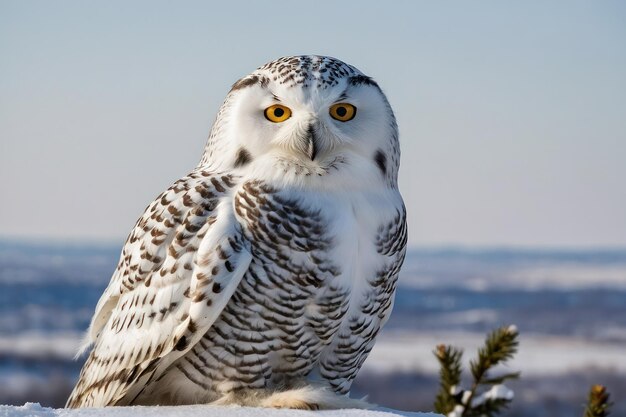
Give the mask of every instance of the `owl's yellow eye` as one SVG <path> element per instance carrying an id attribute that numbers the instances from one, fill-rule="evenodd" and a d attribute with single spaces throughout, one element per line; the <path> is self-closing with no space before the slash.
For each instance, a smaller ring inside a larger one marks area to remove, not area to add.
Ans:
<path id="1" fill-rule="evenodd" d="M 279 104 L 275 104 L 265 109 L 264 114 L 267 120 L 276 123 L 284 122 L 286 120 L 291 116 L 291 110 L 287 107 Z"/>
<path id="2" fill-rule="evenodd" d="M 330 107 L 329 112 L 331 117 L 336 120 L 344 122 L 351 120 L 356 116 L 357 108 L 351 104 L 347 103 L 337 103 Z"/>

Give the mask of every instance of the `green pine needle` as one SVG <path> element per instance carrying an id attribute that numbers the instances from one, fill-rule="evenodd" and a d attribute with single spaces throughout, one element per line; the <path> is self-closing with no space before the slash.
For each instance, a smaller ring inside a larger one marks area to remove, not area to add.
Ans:
<path id="1" fill-rule="evenodd" d="M 461 414 L 462 417 L 494 417 L 504 410 L 511 402 L 511 398 L 495 398 L 489 388 L 501 384 L 507 380 L 518 378 L 520 374 L 515 372 L 500 375 L 490 376 L 488 371 L 494 366 L 505 362 L 512 358 L 517 352 L 518 344 L 518 333 L 515 326 L 508 326 L 497 329 L 489 334 L 483 347 L 479 349 L 477 359 L 469 362 L 473 379 L 472 387 L 466 391 L 460 388 L 462 368 L 461 366 L 462 350 L 451 346 L 439 345 L 433 352 L 440 363 L 440 388 L 435 400 L 434 407 L 436 412 L 447 415 L 454 410 L 456 406 L 461 406 L 463 410 Z M 479 393 L 483 393 L 479 401 L 473 401 Z M 584 417 L 596 417 L 595 415 Z"/>
<path id="2" fill-rule="evenodd" d="M 446 415 L 454 409 L 456 403 L 452 390 L 460 385 L 462 369 L 461 367 L 462 351 L 451 346 L 439 345 L 433 353 L 434 353 L 438 360 L 440 365 L 440 389 L 435 399 L 434 407 L 436 412 Z"/>
<path id="3" fill-rule="evenodd" d="M 485 342 L 485 346 L 479 349 L 477 360 L 470 362 L 471 372 L 477 384 L 484 383 L 483 379 L 490 368 L 498 364 L 506 362 L 516 354 L 519 343 L 517 339 L 518 335 L 517 330 L 514 326 L 505 326 L 497 329 L 489 334 Z"/>
<path id="4" fill-rule="evenodd" d="M 600 385 L 593 385 L 590 391 L 587 404 L 585 412 L 584 417 L 607 417 L 610 412 L 610 408 L 611 404 L 609 400 L 610 395 L 604 386 Z"/>
<path id="5" fill-rule="evenodd" d="M 519 372 L 513 372 L 507 374 L 501 375 L 497 377 L 484 377 L 482 380 L 482 384 L 488 385 L 492 385 L 501 384 L 507 380 L 513 379 L 517 379 L 519 378 L 521 373 Z"/>

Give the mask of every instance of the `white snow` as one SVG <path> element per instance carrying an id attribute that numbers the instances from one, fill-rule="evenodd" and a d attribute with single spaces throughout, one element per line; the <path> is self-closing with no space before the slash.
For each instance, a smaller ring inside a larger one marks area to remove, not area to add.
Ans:
<path id="1" fill-rule="evenodd" d="M 592 288 L 626 289 L 626 266 L 622 265 L 596 265 L 592 266 L 573 263 L 569 265 L 552 265 L 540 267 L 531 266 L 514 272 L 510 274 L 510 281 L 518 283 L 519 287 L 529 290 L 554 289 L 566 289 L 570 290 Z"/>
<path id="2" fill-rule="evenodd" d="M 0 354 L 10 356 L 15 356 L 46 359 L 51 358 L 71 358 L 75 355 L 83 334 L 76 332 L 65 332 L 45 333 L 34 331 L 20 333 L 16 335 L 3 335 L 0 339 Z"/>
<path id="3" fill-rule="evenodd" d="M 501 372 L 521 371 L 523 376 L 533 376 L 556 375 L 576 371 L 583 371 L 591 369 L 609 369 L 618 372 L 626 373 L 626 350 L 623 343 L 613 343 L 585 341 L 575 337 L 565 336 L 554 336 L 535 334 L 524 334 L 520 339 L 519 351 Z M 420 371 L 433 374 L 438 372 L 439 366 L 432 352 L 435 346 L 442 344 L 449 344 L 464 349 L 464 363 L 476 356 L 477 348 L 484 343 L 484 335 L 467 332 L 447 331 L 414 333 L 390 331 L 381 336 L 378 340 L 364 365 L 362 372 L 370 371 L 387 373 L 394 371 Z"/>
<path id="4" fill-rule="evenodd" d="M 511 401 L 514 397 L 514 392 L 504 385 L 500 384 L 492 386 L 489 390 L 482 394 L 476 397 L 472 401 L 472 406 L 474 407 L 482 404 L 488 400 L 493 400 L 502 399 Z"/>
<path id="5" fill-rule="evenodd" d="M 554 375 L 591 369 L 612 369 L 618 372 L 626 373 L 626 350 L 623 343 L 614 343 L 587 341 L 575 336 L 555 336 L 525 333 L 520 338 L 520 346 L 518 354 L 502 372 L 521 371 L 524 376 Z M 438 372 L 438 363 L 431 351 L 439 344 L 450 344 L 464 349 L 465 363 L 475 356 L 477 348 L 484 343 L 484 335 L 476 333 L 459 331 L 425 331 L 421 332 L 390 331 L 382 333 L 362 369 L 386 373 L 394 371 L 411 371 L 416 370 L 434 374 Z M 44 334 L 34 332 L 0 338 L 0 354 L 40 358 L 51 357 L 71 359 L 79 346 L 82 334 L 69 332 L 65 333 Z M 618 334 L 615 329 L 607 328 L 605 332 L 623 340 L 624 334 Z"/>
<path id="6" fill-rule="evenodd" d="M 446 416 L 448 417 L 461 417 L 465 409 L 462 405 L 456 405 L 454 409 Z"/>
<path id="7" fill-rule="evenodd" d="M 82 409 L 55 409 L 43 407 L 36 403 L 27 403 L 22 406 L 14 406 L 0 405 L 0 417 L 130 417 L 261 417 L 392 417 L 396 416 L 413 417 L 442 417 L 441 415 L 432 413 L 422 413 L 399 411 L 381 408 L 374 410 L 359 410 L 355 409 L 316 411 L 238 407 L 225 407 L 202 405 L 167 407 L 117 407 Z"/>
<path id="8" fill-rule="evenodd" d="M 460 263 L 452 259 L 445 259 L 445 264 L 437 264 L 434 260 L 414 259 L 409 256 L 404 264 L 399 282 L 401 286 L 420 289 L 443 288 L 447 287 L 483 291 L 499 289 L 514 289 L 531 291 L 550 290 L 580 290 L 589 288 L 626 289 L 626 266 L 623 262 L 604 264 L 588 264 L 572 261 L 553 261 L 544 263 L 530 260 L 525 262 L 514 264 L 498 261 L 482 261 L 475 259 Z M 424 270 L 424 263 L 433 270 Z"/>
<path id="9" fill-rule="evenodd" d="M 467 390 L 465 391 L 464 391 L 461 399 L 461 403 L 466 405 L 467 404 L 469 399 L 472 394 L 471 391 Z"/>

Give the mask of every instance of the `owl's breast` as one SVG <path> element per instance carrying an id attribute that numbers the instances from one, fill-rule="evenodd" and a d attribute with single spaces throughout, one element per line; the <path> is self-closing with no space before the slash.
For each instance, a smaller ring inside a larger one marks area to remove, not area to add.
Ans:
<path id="1" fill-rule="evenodd" d="M 240 290 L 251 295 L 248 304 L 267 318 L 274 318 L 273 323 L 283 330 L 300 355 L 316 357 L 324 346 L 330 343 L 342 324 L 349 319 L 349 309 L 371 299 L 373 290 L 368 280 L 373 280 L 384 266 L 385 258 L 377 250 L 376 239 L 381 219 L 396 211 L 390 199 L 376 193 L 362 194 L 331 193 L 294 189 L 278 190 L 260 181 L 245 182 L 234 198 L 236 214 L 250 243 L 253 259 L 250 271 L 244 278 Z"/>

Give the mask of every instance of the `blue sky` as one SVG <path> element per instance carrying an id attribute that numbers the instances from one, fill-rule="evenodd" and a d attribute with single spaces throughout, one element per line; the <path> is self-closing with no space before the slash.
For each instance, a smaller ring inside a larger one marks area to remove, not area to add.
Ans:
<path id="1" fill-rule="evenodd" d="M 0 235 L 26 238 L 107 240 L 120 243 L 148 203 L 162 190 L 197 164 L 215 113 L 232 82 L 267 61 L 283 55 L 312 53 L 336 56 L 374 77 L 387 93 L 399 121 L 403 154 L 400 184 L 409 211 L 410 241 L 413 245 L 626 246 L 626 3 L 618 1 L 434 2 L 419 1 L 377 2 L 208 2 L 124 1 L 97 2 L 0 1 Z"/>

